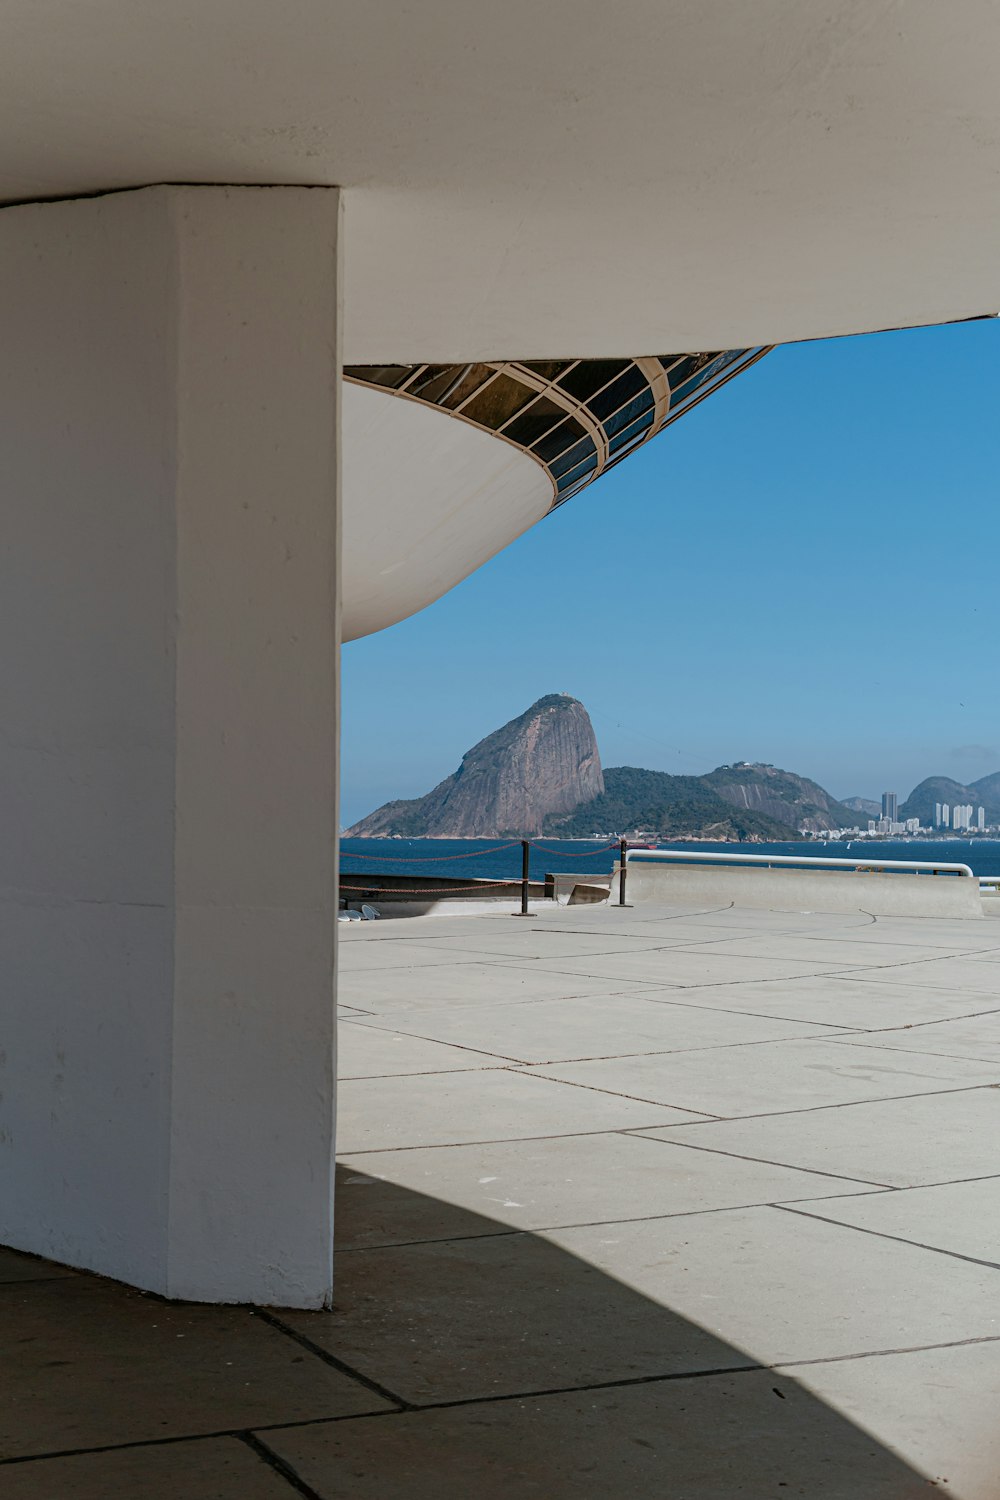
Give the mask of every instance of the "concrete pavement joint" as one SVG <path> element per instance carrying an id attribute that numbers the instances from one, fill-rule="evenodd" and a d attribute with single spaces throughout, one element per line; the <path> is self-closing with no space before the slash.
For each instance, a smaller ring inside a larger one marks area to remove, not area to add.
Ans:
<path id="1" fill-rule="evenodd" d="M 400 1409 L 409 1409 L 411 1404 L 373 1379 L 356 1370 L 286 1323 L 270 1310 L 258 1306 L 254 1311 L 268 1324 L 307 1350 L 326 1364 L 352 1379 L 383 1399 L 395 1405 Z"/>
<path id="2" fill-rule="evenodd" d="M 310 1500 L 323 1500 L 322 1496 L 302 1479 L 288 1463 L 265 1444 L 251 1430 L 238 1434 L 239 1438 L 263 1464 L 281 1477 L 299 1494 Z"/>
<path id="3" fill-rule="evenodd" d="M 903 1244 L 987 1268 L 1000 1270 L 1000 1263 L 969 1255 L 940 1246 L 935 1246 L 911 1239 L 907 1236 L 893 1234 L 862 1225 L 851 1224 L 820 1213 L 794 1206 L 789 1202 L 770 1205 L 776 1209 L 836 1226 L 844 1229 Z M 913 1188 L 896 1190 L 900 1192 L 914 1191 Z"/>

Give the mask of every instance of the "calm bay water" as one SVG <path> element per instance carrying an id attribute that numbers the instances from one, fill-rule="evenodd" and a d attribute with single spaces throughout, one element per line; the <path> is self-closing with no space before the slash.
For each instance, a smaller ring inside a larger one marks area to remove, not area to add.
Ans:
<path id="1" fill-rule="evenodd" d="M 521 843 L 497 839 L 471 840 L 365 839 L 353 838 L 341 840 L 341 871 L 346 881 L 350 873 L 437 876 L 452 878 L 512 879 L 521 877 Z M 858 840 L 838 842 L 716 843 L 682 842 L 662 844 L 658 847 L 726 853 L 785 854 L 802 857 L 827 855 L 874 862 L 881 858 L 966 863 L 976 875 L 1000 877 L 1000 840 L 977 838 L 960 840 Z M 532 879 L 541 879 L 546 872 L 610 872 L 618 852 L 597 841 L 542 839 L 531 849 L 530 872 Z"/>

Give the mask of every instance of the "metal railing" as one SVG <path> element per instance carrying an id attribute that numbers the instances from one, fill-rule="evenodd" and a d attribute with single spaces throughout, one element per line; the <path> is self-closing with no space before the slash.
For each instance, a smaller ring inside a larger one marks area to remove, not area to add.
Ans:
<path id="1" fill-rule="evenodd" d="M 846 869 L 861 873 L 877 873 L 903 871 L 920 874 L 942 875 L 975 878 L 970 867 L 966 864 L 915 860 L 885 860 L 869 857 L 850 859 L 841 857 L 722 853 L 698 851 L 652 850 L 627 849 L 624 853 L 625 863 L 640 862 L 680 861 L 733 864 L 749 864 L 767 867 L 778 866 L 792 866 L 808 870 L 812 868 Z"/>

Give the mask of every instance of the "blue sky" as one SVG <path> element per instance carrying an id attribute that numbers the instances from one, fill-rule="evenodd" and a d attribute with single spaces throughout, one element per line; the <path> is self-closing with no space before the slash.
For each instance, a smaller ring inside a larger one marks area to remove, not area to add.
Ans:
<path id="1" fill-rule="evenodd" d="M 550 691 L 573 693 L 591 713 L 603 762 L 695 774 L 736 759 L 767 761 L 812 777 L 837 796 L 906 793 L 926 775 L 945 774 L 965 782 L 1000 768 L 1000 503 L 1000 323 L 991 321 L 780 347 L 547 519 L 434 605 L 396 626 L 343 648 L 342 821 L 347 825 L 389 798 L 420 795 L 457 767 L 463 751 Z"/>

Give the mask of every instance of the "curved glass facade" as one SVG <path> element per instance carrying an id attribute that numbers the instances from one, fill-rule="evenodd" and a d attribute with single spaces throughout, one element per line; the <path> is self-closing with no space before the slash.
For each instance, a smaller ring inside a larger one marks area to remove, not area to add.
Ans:
<path id="1" fill-rule="evenodd" d="M 627 359 L 557 360 L 493 363 L 345 366 L 344 378 L 437 407 L 494 434 L 528 454 L 547 471 L 553 486 L 553 507 L 564 502 L 714 390 L 768 352 L 762 348 Z"/>

